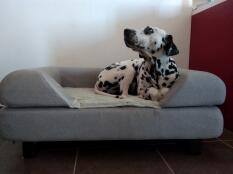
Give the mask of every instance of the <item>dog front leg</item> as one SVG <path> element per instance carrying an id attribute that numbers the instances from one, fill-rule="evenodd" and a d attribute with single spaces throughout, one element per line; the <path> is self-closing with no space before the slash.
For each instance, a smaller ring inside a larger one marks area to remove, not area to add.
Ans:
<path id="1" fill-rule="evenodd" d="M 159 90 L 157 88 L 151 87 L 150 88 L 146 88 L 148 89 L 147 92 L 150 97 L 152 101 L 158 101 L 159 97 Z"/>
<path id="2" fill-rule="evenodd" d="M 169 90 L 170 89 L 165 87 L 161 89 L 160 88 L 159 93 L 158 100 L 161 100 L 168 92 Z"/>
<path id="3" fill-rule="evenodd" d="M 128 92 L 130 83 L 129 84 L 130 80 L 129 80 L 126 78 L 127 79 L 123 79 L 120 83 L 120 89 L 122 93 L 122 94 L 118 97 L 122 99 L 127 97 L 128 96 Z"/>

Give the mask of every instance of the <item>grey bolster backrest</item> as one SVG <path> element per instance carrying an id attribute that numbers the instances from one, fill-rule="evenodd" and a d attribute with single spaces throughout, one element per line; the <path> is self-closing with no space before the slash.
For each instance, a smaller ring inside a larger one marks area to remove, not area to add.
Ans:
<path id="1" fill-rule="evenodd" d="M 226 96 L 226 87 L 223 81 L 217 76 L 211 73 L 207 72 L 191 70 L 183 69 L 179 69 L 180 75 L 179 79 L 177 81 L 165 97 L 161 102 L 161 106 L 164 107 L 188 107 L 192 106 L 196 107 L 203 106 L 209 106 L 220 105 L 224 103 Z"/>
<path id="2" fill-rule="evenodd" d="M 97 76 L 96 73 L 100 72 L 100 69 L 82 68 L 71 68 L 47 67 L 42 68 L 22 70 L 15 71 L 7 75 L 2 81 L 0 85 L 0 103 L 8 107 L 68 107 L 71 100 L 69 100 L 69 96 L 66 96 L 62 91 L 62 87 L 93 87 L 93 85 Z"/>

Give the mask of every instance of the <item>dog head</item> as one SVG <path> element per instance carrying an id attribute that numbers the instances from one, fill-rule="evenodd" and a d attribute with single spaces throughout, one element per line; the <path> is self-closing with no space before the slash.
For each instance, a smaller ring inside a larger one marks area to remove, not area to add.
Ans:
<path id="1" fill-rule="evenodd" d="M 180 53 L 173 41 L 173 39 L 172 35 L 168 35 L 165 31 L 156 27 L 154 28 L 147 26 L 147 27 L 140 30 L 129 29 L 125 29 L 124 32 L 124 39 L 126 46 L 134 50 L 135 51 L 139 52 L 139 56 L 143 58 L 148 58 L 159 57 L 163 55 L 170 56 L 176 55 Z"/>

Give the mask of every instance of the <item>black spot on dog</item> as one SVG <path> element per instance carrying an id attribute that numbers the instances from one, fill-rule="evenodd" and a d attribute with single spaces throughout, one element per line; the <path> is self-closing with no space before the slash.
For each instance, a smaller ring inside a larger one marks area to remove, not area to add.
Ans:
<path id="1" fill-rule="evenodd" d="M 162 86 L 165 87 L 167 86 L 166 83 L 162 83 Z"/>
<path id="2" fill-rule="evenodd" d="M 145 91 L 146 94 L 148 92 L 148 88 L 146 88 Z"/>
<path id="3" fill-rule="evenodd" d="M 110 83 L 109 81 L 105 81 L 103 85 L 103 87 L 107 88 L 108 89 L 115 88 L 119 88 L 119 86 L 120 86 L 118 82 Z"/>
<path id="4" fill-rule="evenodd" d="M 169 70 L 165 70 L 165 75 L 169 75 L 170 73 L 170 71 Z"/>
<path id="5" fill-rule="evenodd" d="M 119 66 L 120 66 L 120 65 L 113 63 L 115 64 L 112 64 L 106 67 L 105 70 L 110 70 Z"/>
<path id="6" fill-rule="evenodd" d="M 153 79 L 155 79 L 155 66 L 151 66 L 149 74 L 150 74 Z"/>
<path id="7" fill-rule="evenodd" d="M 115 76 L 114 78 L 116 81 L 117 77 L 117 76 Z"/>
<path id="8" fill-rule="evenodd" d="M 145 97 L 145 100 L 151 100 L 151 96 L 149 95 Z"/>
<path id="9" fill-rule="evenodd" d="M 151 81 L 151 77 L 146 77 L 146 81 L 149 83 Z"/>
<path id="10" fill-rule="evenodd" d="M 144 70 L 144 67 L 142 67 L 142 70 Z"/>
<path id="11" fill-rule="evenodd" d="M 122 78 L 119 78 L 118 82 L 119 82 L 124 79 L 124 76 L 120 77 Z"/>
<path id="12" fill-rule="evenodd" d="M 141 78 L 141 80 L 144 80 L 145 77 L 142 73 Z"/>
<path id="13" fill-rule="evenodd" d="M 122 70 L 126 69 L 126 65 L 123 66 L 119 68 L 121 69 Z"/>
<path id="14" fill-rule="evenodd" d="M 169 83 L 171 84 L 169 85 L 173 85 L 175 82 L 175 81 L 173 81 Z"/>
<path id="15" fill-rule="evenodd" d="M 159 49 L 161 48 L 157 48 L 157 51 L 161 50 Z"/>
<path id="16" fill-rule="evenodd" d="M 117 98 L 119 98 L 118 94 L 116 97 Z"/>
<path id="17" fill-rule="evenodd" d="M 151 53 L 154 54 L 155 52 L 155 50 L 151 50 Z"/>
<path id="18" fill-rule="evenodd" d="M 157 43 L 158 42 L 154 42 L 155 46 Z"/>
<path id="19" fill-rule="evenodd" d="M 168 84 L 167 88 L 171 88 L 173 86 L 169 85 Z"/>
<path id="20" fill-rule="evenodd" d="M 162 67 L 161 72 L 164 73 L 164 69 Z"/>
<path id="21" fill-rule="evenodd" d="M 156 61 L 159 69 L 161 66 L 161 61 L 159 59 Z"/>
<path id="22" fill-rule="evenodd" d="M 175 61 L 171 59 L 169 59 L 169 63 L 170 62 L 175 64 Z"/>
<path id="23" fill-rule="evenodd" d="M 137 70 L 138 72 L 138 66 L 137 66 L 134 64 L 132 64 L 132 65 L 136 72 Z"/>
<path id="24" fill-rule="evenodd" d="M 165 80 L 169 80 L 169 78 L 167 77 L 164 78 Z"/>
<path id="25" fill-rule="evenodd" d="M 102 75 L 100 75 L 99 78 L 102 78 Z"/>
<path id="26" fill-rule="evenodd" d="M 144 58 L 144 55 L 143 57 L 140 53 L 139 56 L 140 58 Z"/>
<path id="27" fill-rule="evenodd" d="M 102 88 L 103 86 L 103 82 L 101 80 L 98 85 L 99 88 Z"/>
<path id="28" fill-rule="evenodd" d="M 114 67 L 108 66 L 104 69 L 106 70 L 110 70 Z"/>
<path id="29" fill-rule="evenodd" d="M 148 96 L 148 100 L 152 100 L 151 96 L 149 94 Z"/>
<path id="30" fill-rule="evenodd" d="M 164 43 L 166 43 L 165 38 L 163 36 L 162 41 Z"/>
<path id="31" fill-rule="evenodd" d="M 165 73 L 165 75 L 168 75 L 176 73 L 176 71 L 172 71 L 166 70 Z"/>
<path id="32" fill-rule="evenodd" d="M 155 85 L 157 89 L 160 89 L 160 86 L 157 84 Z"/>
<path id="33" fill-rule="evenodd" d="M 174 69 L 173 70 L 177 71 L 177 67 L 173 64 L 171 64 L 167 67 L 170 69 Z"/>
<path id="34" fill-rule="evenodd" d="M 147 47 L 148 50 L 151 48 Z"/>
<path id="35" fill-rule="evenodd" d="M 163 75 L 160 73 L 162 72 L 157 71 L 156 70 L 156 75 L 159 76 Z"/>
<path id="36" fill-rule="evenodd" d="M 110 85 L 111 83 L 109 81 L 105 81 L 103 85 L 103 87 L 106 87 Z"/>
<path id="37" fill-rule="evenodd" d="M 175 78 L 176 80 L 179 76 L 179 73 L 178 75 L 177 73 Z"/>
<path id="38" fill-rule="evenodd" d="M 154 33 L 154 31 L 151 27 L 147 26 L 144 30 L 144 34 L 146 35 L 150 35 L 150 34 Z"/>

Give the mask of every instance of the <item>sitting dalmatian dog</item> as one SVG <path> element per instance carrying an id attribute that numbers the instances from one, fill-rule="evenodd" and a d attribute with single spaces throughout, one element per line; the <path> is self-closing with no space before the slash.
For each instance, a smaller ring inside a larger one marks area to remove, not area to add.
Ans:
<path id="1" fill-rule="evenodd" d="M 168 89 L 172 87 L 179 75 L 175 61 L 169 56 L 177 55 L 179 52 L 176 46 L 173 42 L 173 38 L 172 35 L 168 35 L 164 30 L 157 28 L 146 27 L 146 28 L 142 30 L 137 30 L 127 29 L 123 32 L 125 32 L 125 42 L 128 47 L 138 52 L 139 52 L 139 56 L 145 58 L 139 70 L 138 78 L 137 94 L 142 98 L 152 100 L 159 100 L 170 90 Z"/>
<path id="2" fill-rule="evenodd" d="M 107 67 L 99 74 L 98 79 L 95 86 L 95 92 L 99 94 L 107 95 L 112 96 L 119 98 L 123 98 L 127 96 L 129 91 L 130 94 L 135 94 L 142 98 L 149 100 L 154 100 L 158 101 L 166 94 L 175 82 L 179 75 L 175 61 L 169 56 L 177 55 L 179 52 L 176 46 L 173 42 L 172 36 L 167 34 L 163 29 L 147 27 L 140 30 L 124 29 L 124 38 L 126 46 L 138 52 L 141 59 L 128 60 L 113 64 Z"/>

